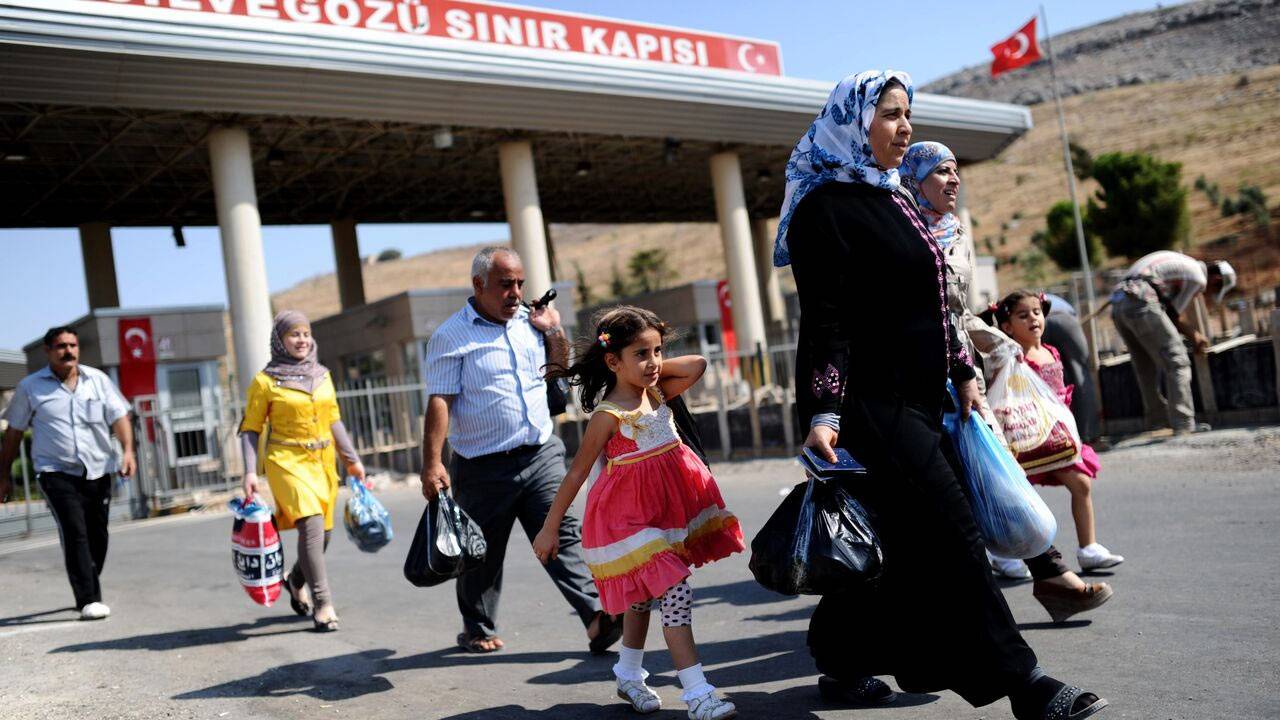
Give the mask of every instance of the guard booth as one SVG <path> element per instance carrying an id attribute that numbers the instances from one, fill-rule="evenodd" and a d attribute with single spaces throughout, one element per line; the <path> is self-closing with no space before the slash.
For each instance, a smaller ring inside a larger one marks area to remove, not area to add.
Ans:
<path id="1" fill-rule="evenodd" d="M 228 366 L 224 306 L 217 305 L 128 308 L 99 308 L 68 324 L 80 336 L 80 362 L 108 373 L 134 410 L 139 472 L 130 487 L 118 489 L 127 493 L 137 513 L 162 505 L 179 491 L 223 484 L 224 447 L 230 441 L 221 434 L 224 417 L 234 414 L 222 392 Z M 42 338 L 23 346 L 29 373 L 47 364 Z"/>
<path id="2" fill-rule="evenodd" d="M 365 464 L 411 473 L 420 470 L 420 447 L 425 400 L 426 357 L 428 340 L 437 328 L 466 303 L 472 292 L 470 286 L 408 291 L 349 309 L 311 323 L 320 361 L 332 371 L 343 420 Z M 572 283 L 553 283 L 558 294 L 556 306 L 568 337 L 575 337 L 577 325 Z"/>

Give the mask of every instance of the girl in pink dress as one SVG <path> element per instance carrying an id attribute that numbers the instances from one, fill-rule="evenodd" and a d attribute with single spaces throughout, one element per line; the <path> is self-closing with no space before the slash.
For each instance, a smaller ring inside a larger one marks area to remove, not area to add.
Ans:
<path id="1" fill-rule="evenodd" d="M 699 379 L 708 364 L 702 356 L 663 357 L 662 346 L 669 327 L 654 314 L 638 307 L 619 306 L 596 318 L 596 334 L 576 351 L 577 362 L 568 368 L 552 368 L 551 377 L 565 377 L 580 388 L 579 399 L 584 411 L 596 410 L 586 428 L 579 449 L 532 547 L 543 564 L 557 556 L 560 523 L 602 451 L 607 463 L 588 493 L 582 536 L 584 556 L 593 575 L 605 613 L 624 614 L 623 640 L 615 670 L 617 694 L 641 714 L 657 711 L 661 705 L 660 697 L 644 683 L 648 674 L 641 665 L 651 610 L 660 610 L 664 637 L 677 671 L 691 720 L 724 720 L 737 716 L 735 705 L 719 696 L 704 677 L 691 630 L 692 593 L 686 580 L 692 568 L 744 550 L 743 534 L 736 517 L 727 511 L 712 475 L 696 454 L 680 441 L 667 400 L 676 397 Z"/>
<path id="2" fill-rule="evenodd" d="M 1020 289 L 1006 296 L 994 309 L 994 315 L 1000 329 L 1022 347 L 1024 360 L 1056 393 L 1060 401 L 1069 408 L 1073 387 L 1064 385 L 1063 365 L 1057 348 L 1041 342 L 1049 305 L 1043 294 L 1036 294 Z M 1072 512 L 1079 544 L 1077 557 L 1083 571 L 1113 567 L 1124 561 L 1123 556 L 1113 554 L 1096 540 L 1091 486 L 1100 468 L 1098 456 L 1090 446 L 1082 443 L 1080 458 L 1073 466 L 1027 476 L 1033 484 L 1049 486 L 1066 486 L 1071 496 Z"/>

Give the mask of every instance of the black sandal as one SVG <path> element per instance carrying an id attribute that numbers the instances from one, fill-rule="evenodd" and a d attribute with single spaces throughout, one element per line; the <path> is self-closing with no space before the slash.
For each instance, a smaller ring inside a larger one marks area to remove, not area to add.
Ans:
<path id="1" fill-rule="evenodd" d="M 1057 683 L 1057 688 L 1043 705 L 1037 704 L 1031 708 L 1026 707 L 1030 698 L 1011 699 L 1014 716 L 1019 720 L 1083 720 L 1099 713 L 1109 705 L 1108 701 L 1092 693 L 1075 686 L 1069 686 L 1046 676 L 1036 680 L 1036 684 L 1047 682 Z M 1083 699 L 1088 704 L 1076 709 L 1076 704 Z"/>
<path id="2" fill-rule="evenodd" d="M 870 707 L 886 705 L 892 703 L 897 699 L 897 695 L 888 684 L 872 676 L 863 677 L 851 682 L 845 682 L 824 675 L 818 679 L 818 688 L 822 697 L 831 702 L 854 707 Z"/>
<path id="3" fill-rule="evenodd" d="M 623 623 L 621 619 L 602 611 L 598 614 L 597 629 L 597 635 L 589 640 L 589 651 L 593 654 L 602 654 L 621 638 L 623 631 Z"/>
<path id="4" fill-rule="evenodd" d="M 283 585 L 289 597 L 291 607 L 295 614 L 303 617 L 310 616 L 312 609 L 310 605 L 302 602 L 297 596 L 295 590 L 286 574 Z"/>

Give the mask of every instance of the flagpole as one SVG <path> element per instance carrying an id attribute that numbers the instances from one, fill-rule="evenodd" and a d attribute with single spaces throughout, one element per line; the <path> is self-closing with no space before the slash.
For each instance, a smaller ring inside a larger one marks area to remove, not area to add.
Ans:
<path id="1" fill-rule="evenodd" d="M 1091 370 L 1096 374 L 1099 364 L 1096 337 L 1096 326 L 1093 311 L 1096 304 L 1092 273 L 1077 194 L 1075 177 L 1064 113 L 1058 87 L 1055 60 L 1051 45 L 1049 25 L 1044 5 L 1040 4 L 1040 12 L 1044 27 L 1045 43 L 1049 61 L 1051 76 L 1051 84 L 1056 107 L 1075 226 L 1075 230 L 1082 272 L 1084 277 L 1086 306 L 1082 315 L 1087 318 L 1086 337 L 1088 342 L 1089 357 Z"/>

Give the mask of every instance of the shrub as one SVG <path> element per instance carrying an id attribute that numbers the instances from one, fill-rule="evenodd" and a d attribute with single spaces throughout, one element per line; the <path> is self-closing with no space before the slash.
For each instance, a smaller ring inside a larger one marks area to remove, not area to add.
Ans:
<path id="1" fill-rule="evenodd" d="M 1181 163 L 1165 163 L 1147 154 L 1115 152 L 1102 155 L 1094 161 L 1092 174 L 1100 186 L 1095 199 L 1091 198 L 1087 205 L 1088 229 L 1099 237 L 1108 254 L 1114 257 L 1136 258 L 1158 250 L 1168 249 L 1189 236 L 1189 223 L 1185 189 L 1180 184 Z"/>
<path id="2" fill-rule="evenodd" d="M 1074 174 L 1078 179 L 1083 180 L 1091 177 L 1093 172 L 1094 160 L 1090 152 L 1085 148 L 1073 142 L 1068 143 Z"/>
<path id="3" fill-rule="evenodd" d="M 1033 244 L 1041 250 L 1062 270 L 1080 270 L 1080 258 L 1072 204 L 1068 201 L 1059 201 L 1052 206 L 1046 215 L 1046 229 L 1033 235 Z M 1101 244 L 1096 235 L 1091 232 L 1087 216 L 1084 220 L 1086 246 L 1091 267 L 1098 267 L 1103 257 Z"/>
<path id="4" fill-rule="evenodd" d="M 378 262 L 383 262 L 397 260 L 402 257 L 402 253 L 399 249 L 393 248 L 388 248 L 378 253 L 376 257 Z"/>

